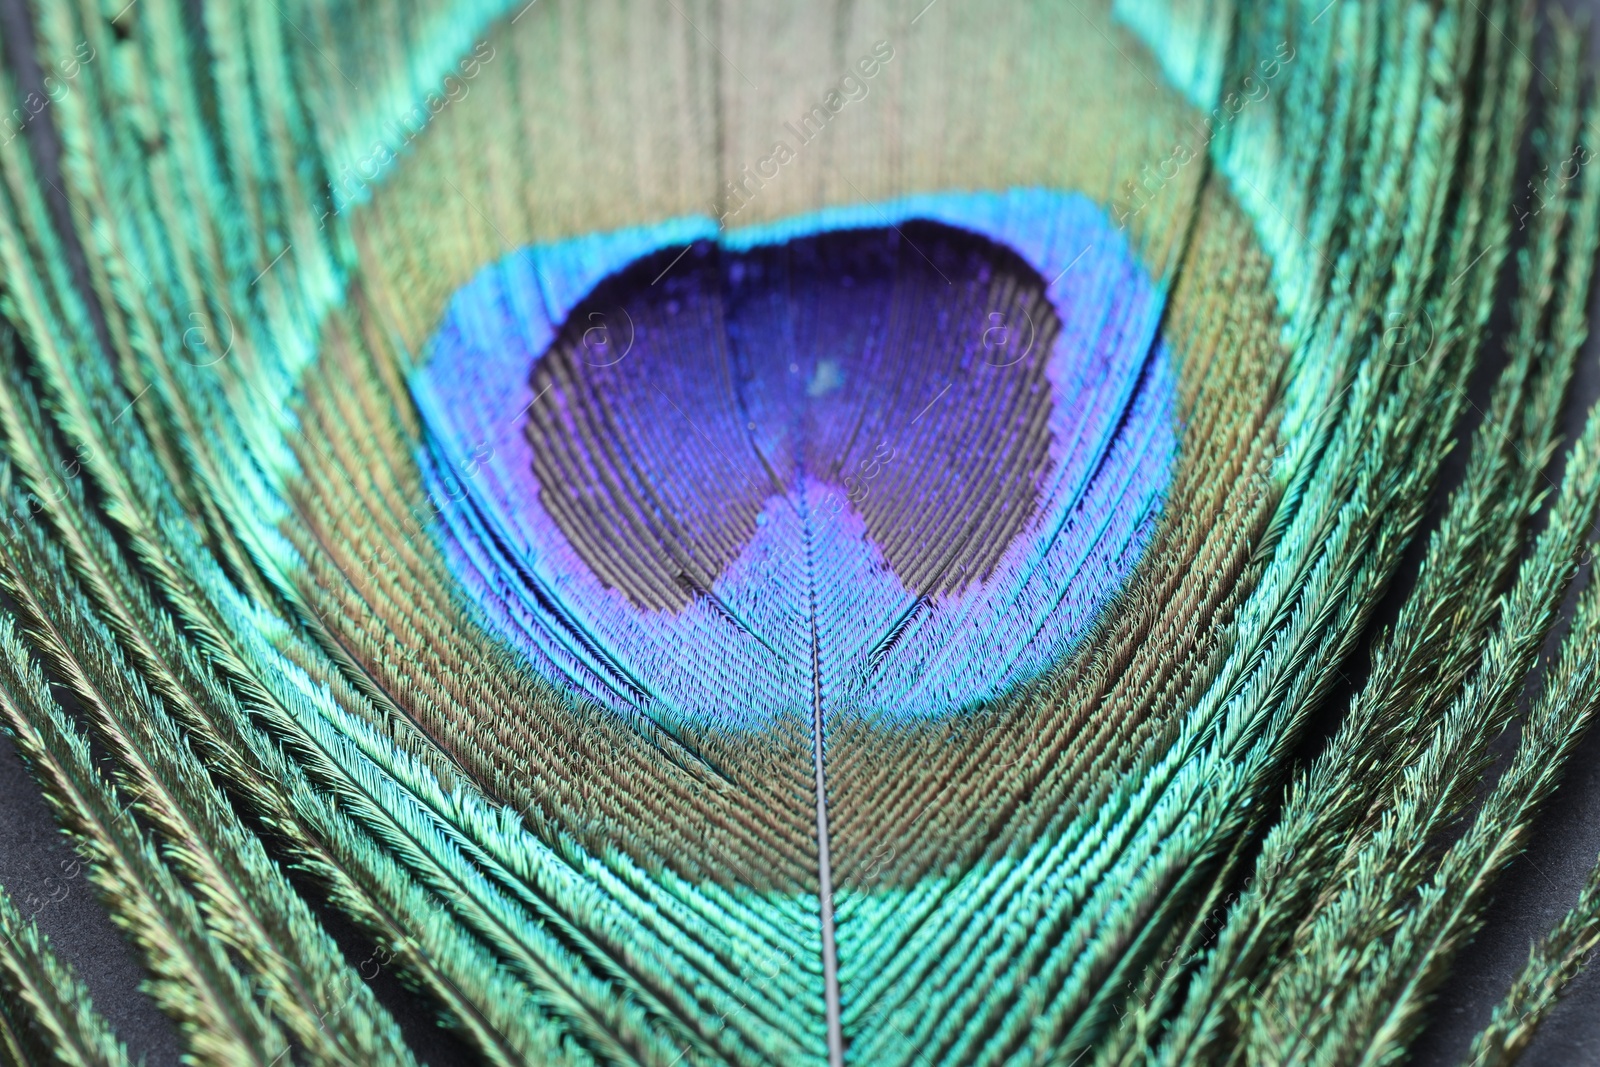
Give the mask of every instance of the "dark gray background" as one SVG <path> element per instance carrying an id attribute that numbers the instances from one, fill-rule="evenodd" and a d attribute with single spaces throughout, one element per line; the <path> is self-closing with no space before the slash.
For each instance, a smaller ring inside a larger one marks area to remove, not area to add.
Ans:
<path id="1" fill-rule="evenodd" d="M 57 950 L 77 968 L 101 1010 L 134 1052 L 152 1065 L 176 1064 L 182 1048 L 174 1028 L 138 988 L 144 973 L 134 953 L 116 931 L 8 739 L 0 735 L 0 880 L 25 914 L 32 913 Z M 1431 1066 L 1459 1063 L 1474 1035 L 1525 959 L 1530 941 L 1548 929 L 1571 906 L 1600 849 L 1600 733 L 1597 729 L 1577 752 L 1564 784 L 1535 827 L 1527 851 L 1504 875 L 1486 928 L 1462 954 L 1434 1012 L 1434 1022 L 1418 1046 L 1414 1062 Z M 1581 975 L 1541 1031 L 1523 1062 L 1532 1067 L 1600 1062 L 1600 973 L 1593 969 Z M 471 1062 L 470 1053 L 452 1037 L 431 1025 L 430 1008 L 385 970 L 373 985 L 400 1020 L 420 1057 L 436 1065 Z M 1569 437 L 1575 434 L 1589 405 L 1600 395 L 1600 337 L 1588 344 L 1566 418 Z M 5 61 L 16 70 L 26 38 L 21 0 L 0 0 L 0 33 L 5 37 Z M 370 957 L 373 946 L 337 914 L 324 915 L 354 964 Z M 1475 401 L 1482 407 L 1499 353 L 1492 351 L 1475 384 Z M 1600 0 L 1573 0 L 1562 5 L 1572 11 L 1596 11 Z M 1391 612 L 1406 583 L 1402 581 L 1390 600 Z M 1447 485 L 1459 471 L 1458 461 L 1447 476 Z M 1496 336 L 1505 334 L 1504 319 L 1497 324 Z M 1591 307 L 1600 322 L 1600 299 Z M 1599 28 L 1590 34 L 1600 50 Z"/>

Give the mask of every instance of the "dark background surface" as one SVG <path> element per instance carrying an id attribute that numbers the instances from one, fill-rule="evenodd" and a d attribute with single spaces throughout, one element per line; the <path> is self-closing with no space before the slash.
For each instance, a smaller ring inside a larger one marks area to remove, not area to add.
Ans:
<path id="1" fill-rule="evenodd" d="M 1413 1062 L 1431 1067 L 1460 1063 L 1473 1036 L 1526 958 L 1529 944 L 1565 914 L 1600 851 L 1600 729 L 1580 747 L 1555 798 L 1536 823 L 1527 850 L 1504 874 L 1485 929 L 1462 953 L 1434 1011 L 1433 1024 L 1417 1046 Z M 175 1029 L 138 988 L 144 975 L 136 955 L 117 932 L 87 879 L 87 871 L 60 835 L 35 783 L 20 763 L 8 739 L 0 735 L 0 880 L 24 914 L 32 914 L 59 953 L 76 967 L 100 1009 L 134 1053 L 153 1066 L 177 1063 L 182 1047 Z M 1532 1067 L 1600 1063 L 1600 967 L 1579 976 L 1544 1026 L 1522 1062 Z M 375 990 L 401 1021 L 419 1057 L 435 1065 L 472 1062 L 470 1054 L 450 1036 L 432 1026 L 429 1006 L 385 971 L 374 982 Z M 1600 336 L 1588 343 L 1565 419 L 1569 440 L 1581 425 L 1586 409 L 1600 397 Z M 0 30 L 9 67 L 26 36 L 21 0 L 0 0 Z M 374 946 L 336 914 L 323 914 L 354 965 L 371 957 Z M 1472 399 L 1482 408 L 1498 357 L 1492 341 Z M 1600 12 L 1600 0 L 1570 0 L 1559 5 L 1570 11 Z M 1599 26 L 1589 33 L 1600 56 Z M 1595 300 L 1591 312 L 1600 323 L 1600 300 Z M 1506 324 L 1501 320 L 1493 334 L 1503 336 Z M 1459 456 L 1445 487 L 1459 471 Z M 1390 598 L 1391 612 L 1404 584 Z M 1470 433 L 1476 413 L 1462 432 Z"/>

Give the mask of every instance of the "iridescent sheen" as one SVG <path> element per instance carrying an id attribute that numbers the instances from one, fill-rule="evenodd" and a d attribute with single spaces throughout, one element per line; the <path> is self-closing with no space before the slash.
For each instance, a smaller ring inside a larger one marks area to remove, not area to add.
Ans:
<path id="1" fill-rule="evenodd" d="M 637 709 L 659 723 L 756 728 L 821 699 L 825 711 L 846 708 L 887 721 L 951 715 L 1048 669 L 1076 646 L 1137 564 L 1161 506 L 1175 446 L 1172 372 L 1157 329 L 1165 301 L 1101 210 L 1079 195 L 1019 189 L 1004 193 L 947 193 L 837 209 L 721 234 L 703 217 L 523 249 L 486 268 L 455 295 L 411 388 L 428 426 L 425 468 L 436 494 L 456 499 L 439 531 L 456 575 L 492 625 L 544 674 L 616 709 Z"/>

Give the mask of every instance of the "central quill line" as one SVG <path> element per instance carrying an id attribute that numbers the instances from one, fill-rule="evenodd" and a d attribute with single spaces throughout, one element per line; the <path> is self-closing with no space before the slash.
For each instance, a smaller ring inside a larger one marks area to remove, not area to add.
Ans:
<path id="1" fill-rule="evenodd" d="M 810 599 L 813 689 L 813 757 L 816 803 L 816 831 L 818 851 L 819 910 L 829 1067 L 843 1067 L 842 1015 L 838 971 L 824 760 L 824 728 L 822 704 L 814 545 L 808 507 L 806 515 L 807 569 Z"/>

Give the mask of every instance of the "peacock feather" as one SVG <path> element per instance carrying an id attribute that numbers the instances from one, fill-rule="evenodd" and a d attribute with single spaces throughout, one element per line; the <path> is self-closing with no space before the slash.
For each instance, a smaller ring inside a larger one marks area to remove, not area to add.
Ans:
<path id="1" fill-rule="evenodd" d="M 987 1065 L 1392 1064 L 1407 1055 L 1600 705 L 1600 586 L 1586 580 L 1600 486 L 1600 413 L 1563 443 L 1600 233 L 1599 111 L 1576 30 L 1511 0 L 1067 0 L 1066 4 L 859 0 L 821 7 L 707 0 L 44 1 L 9 6 L 0 114 L 0 718 L 193 1064 L 417 1064 L 431 1044 L 415 1015 L 436 1016 L 473 1060 L 496 1064 Z M 131 1056 L 29 906 L 0 890 L 0 1062 L 120 1065 Z M 1600 937 L 1600 866 L 1477 1033 L 1474 1067 L 1514 1060 Z"/>

